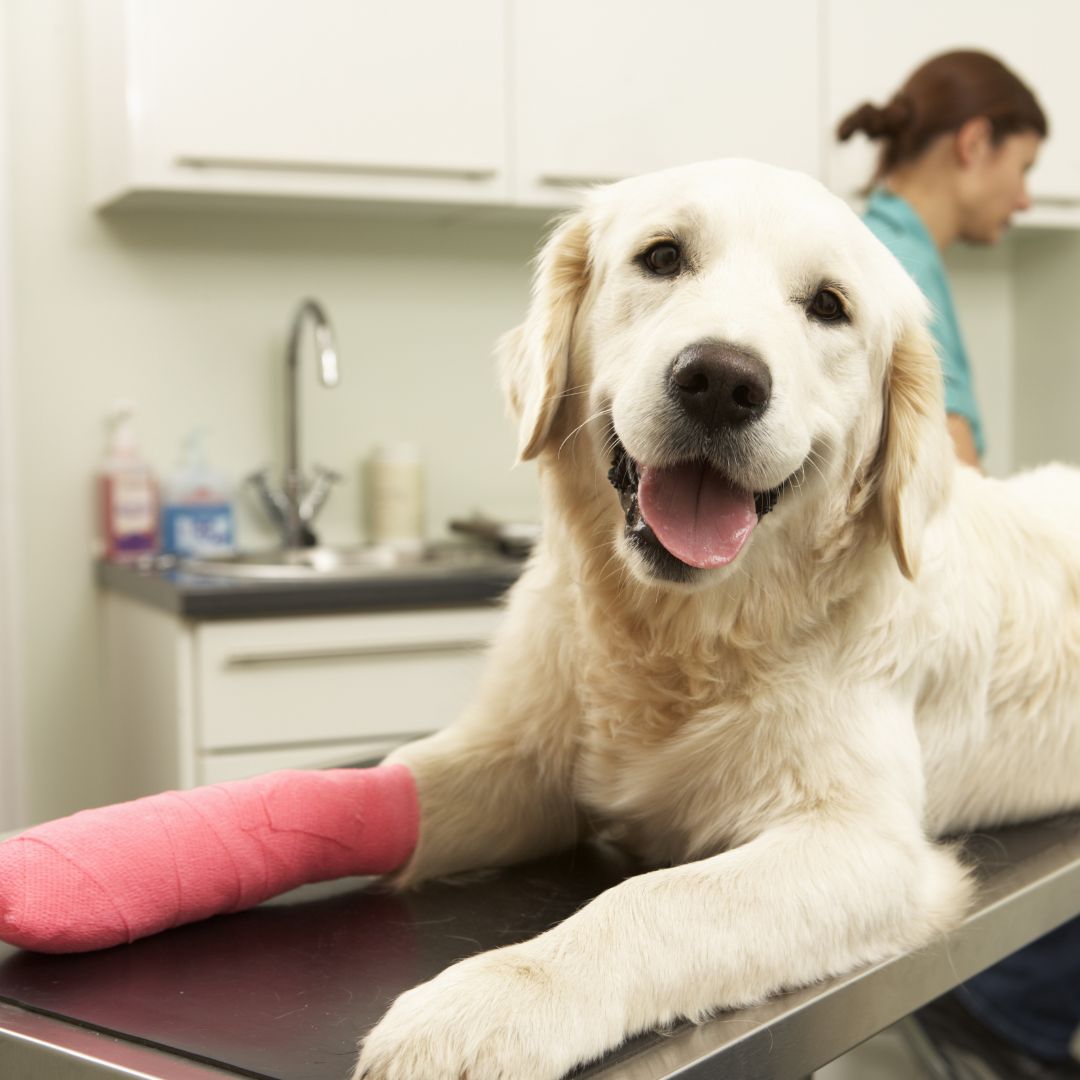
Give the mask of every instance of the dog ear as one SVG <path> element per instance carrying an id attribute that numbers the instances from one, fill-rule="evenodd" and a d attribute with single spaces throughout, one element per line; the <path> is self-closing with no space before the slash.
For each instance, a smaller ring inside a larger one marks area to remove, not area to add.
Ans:
<path id="1" fill-rule="evenodd" d="M 923 530 L 928 520 L 941 508 L 948 494 L 953 466 L 953 451 L 946 426 L 941 365 L 928 332 L 921 326 L 904 331 L 893 350 L 886 375 L 884 420 L 880 455 L 879 496 L 885 532 L 903 575 L 913 580 L 917 573 Z"/>
<path id="2" fill-rule="evenodd" d="M 575 315 L 588 280 L 589 266 L 589 232 L 585 214 L 577 213 L 562 223 L 551 235 L 539 255 L 533 281 L 531 303 L 524 323 L 503 336 L 498 345 L 498 359 L 503 388 L 511 411 L 519 423 L 518 455 L 522 461 L 536 457 L 543 448 L 567 384 L 571 334 Z"/>

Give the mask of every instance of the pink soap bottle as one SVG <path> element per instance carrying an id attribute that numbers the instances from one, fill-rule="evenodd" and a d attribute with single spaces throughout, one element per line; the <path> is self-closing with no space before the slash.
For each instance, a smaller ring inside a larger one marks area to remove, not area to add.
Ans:
<path id="1" fill-rule="evenodd" d="M 134 431 L 134 405 L 127 401 L 117 401 L 109 417 L 109 445 L 100 478 L 100 496 L 103 554 L 108 561 L 133 562 L 154 554 L 157 546 L 157 491 L 152 471 L 140 455 Z"/>

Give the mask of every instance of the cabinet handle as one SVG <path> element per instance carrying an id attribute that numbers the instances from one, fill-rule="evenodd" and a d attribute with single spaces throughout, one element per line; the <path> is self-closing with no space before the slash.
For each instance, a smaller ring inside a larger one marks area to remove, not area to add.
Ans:
<path id="1" fill-rule="evenodd" d="M 417 642 L 397 644 L 375 644 L 368 646 L 351 646 L 338 648 L 301 649 L 266 652 L 237 653 L 226 657 L 224 663 L 226 667 L 249 667 L 282 663 L 302 663 L 315 661 L 364 659 L 425 654 L 446 654 L 480 652 L 488 647 L 489 641 L 485 639 L 474 640 Z"/>
<path id="2" fill-rule="evenodd" d="M 599 176 L 564 174 L 543 174 L 538 178 L 541 185 L 563 188 L 573 188 L 616 183 L 625 177 Z"/>
<path id="3" fill-rule="evenodd" d="M 1031 196 L 1031 202 L 1033 207 L 1043 206 L 1053 208 L 1075 208 L 1078 204 L 1078 200 L 1075 196 L 1059 195 L 1044 195 L 1036 194 Z"/>
<path id="4" fill-rule="evenodd" d="M 356 163 L 325 161 L 296 161 L 208 155 L 179 155 L 174 158 L 174 163 L 184 168 L 205 169 L 220 168 L 264 172 L 316 173 L 430 179 L 461 179 L 475 181 L 489 180 L 499 175 L 496 168 L 480 168 Z"/>

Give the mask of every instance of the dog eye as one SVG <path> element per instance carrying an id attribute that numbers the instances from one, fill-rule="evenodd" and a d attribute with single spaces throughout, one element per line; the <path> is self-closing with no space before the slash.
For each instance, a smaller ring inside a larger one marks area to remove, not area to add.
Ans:
<path id="1" fill-rule="evenodd" d="M 669 241 L 662 241 L 647 249 L 641 257 L 641 262 L 651 273 L 661 276 L 671 276 L 680 270 L 682 262 L 682 253 L 680 248 L 676 243 Z"/>
<path id="2" fill-rule="evenodd" d="M 823 322 L 829 322 L 846 321 L 847 315 L 842 302 L 836 292 L 830 289 L 823 288 L 816 293 L 810 303 L 808 311 L 811 316 Z"/>

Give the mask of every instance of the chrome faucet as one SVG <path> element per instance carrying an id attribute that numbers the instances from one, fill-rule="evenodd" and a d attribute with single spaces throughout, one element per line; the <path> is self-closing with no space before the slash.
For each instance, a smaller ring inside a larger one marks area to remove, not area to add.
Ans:
<path id="1" fill-rule="evenodd" d="M 285 407 L 286 453 L 285 469 L 280 489 L 270 482 L 268 467 L 258 471 L 247 478 L 255 487 L 270 518 L 280 531 L 286 548 L 309 547 L 314 541 L 311 525 L 340 475 L 332 470 L 315 465 L 315 478 L 309 483 L 303 473 L 300 462 L 298 405 L 299 399 L 299 350 L 302 330 L 307 319 L 311 321 L 318 353 L 317 357 L 322 384 L 331 389 L 339 382 L 337 351 L 330 322 L 322 306 L 314 299 L 305 299 L 298 308 L 292 322 L 286 357 Z"/>

